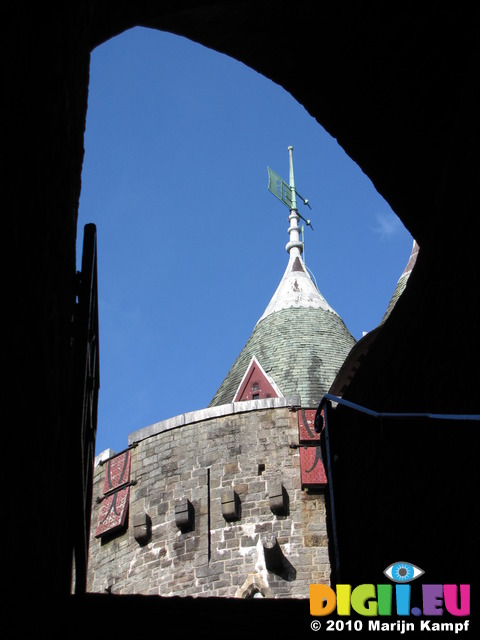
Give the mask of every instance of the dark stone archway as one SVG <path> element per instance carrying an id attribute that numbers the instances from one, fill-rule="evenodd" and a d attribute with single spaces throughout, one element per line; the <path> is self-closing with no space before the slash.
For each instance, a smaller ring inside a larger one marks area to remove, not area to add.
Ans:
<path id="1" fill-rule="evenodd" d="M 75 299 L 75 242 L 88 88 L 89 54 L 94 46 L 133 26 L 149 26 L 182 35 L 236 58 L 285 87 L 361 167 L 422 247 L 405 293 L 380 332 L 346 394 L 353 401 L 382 410 L 478 413 L 479 301 L 479 266 L 475 227 L 478 217 L 479 139 L 479 13 L 475 3 L 402 2 L 398 3 L 348 1 L 332 3 L 294 2 L 228 2 L 124 0 L 77 0 L 67 3 L 12 3 L 5 13 L 6 34 L 4 56 L 8 68 L 4 80 L 7 142 L 3 221 L 6 257 L 4 308 L 7 313 L 4 358 L 7 370 L 5 396 L 10 412 L 6 458 L 15 462 L 8 510 L 10 539 L 15 543 L 15 555 L 5 583 L 18 604 L 29 607 L 44 593 L 53 601 L 69 591 L 71 550 L 69 522 L 64 516 L 69 497 L 68 427 L 71 421 L 71 317 Z M 451 476 L 454 480 L 462 465 L 458 450 Z M 472 433 L 471 449 L 479 445 Z"/>

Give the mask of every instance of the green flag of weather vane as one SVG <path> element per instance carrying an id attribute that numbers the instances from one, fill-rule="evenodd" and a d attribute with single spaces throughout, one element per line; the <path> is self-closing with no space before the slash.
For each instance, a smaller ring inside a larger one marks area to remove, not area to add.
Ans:
<path id="1" fill-rule="evenodd" d="M 277 174 L 269 167 L 267 165 L 268 177 L 268 190 L 272 193 L 287 206 L 290 210 L 294 210 L 301 219 L 309 226 L 313 229 L 311 222 L 298 213 L 296 198 L 297 196 L 311 209 L 310 205 L 308 200 L 303 198 L 298 192 L 295 187 L 294 173 L 293 168 L 293 147 L 289 145 L 289 185 Z"/>

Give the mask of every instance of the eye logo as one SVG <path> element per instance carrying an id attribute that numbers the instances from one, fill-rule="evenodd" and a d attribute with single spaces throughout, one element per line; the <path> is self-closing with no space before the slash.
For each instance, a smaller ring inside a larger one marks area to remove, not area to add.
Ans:
<path id="1" fill-rule="evenodd" d="M 408 562 L 395 562 L 384 570 L 386 577 L 395 582 L 400 583 L 407 583 L 419 577 L 424 574 L 424 571 L 418 567 Z"/>

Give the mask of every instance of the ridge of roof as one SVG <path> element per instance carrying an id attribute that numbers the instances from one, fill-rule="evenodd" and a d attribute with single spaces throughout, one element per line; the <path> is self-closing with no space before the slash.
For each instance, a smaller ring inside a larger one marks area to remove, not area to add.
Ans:
<path id="1" fill-rule="evenodd" d="M 383 325 L 391 313 L 393 309 L 404 290 L 407 284 L 407 282 L 415 265 L 418 255 L 420 249 L 418 244 L 414 238 L 410 256 L 406 265 L 397 283 L 393 294 L 389 302 L 388 306 L 379 325 Z"/>

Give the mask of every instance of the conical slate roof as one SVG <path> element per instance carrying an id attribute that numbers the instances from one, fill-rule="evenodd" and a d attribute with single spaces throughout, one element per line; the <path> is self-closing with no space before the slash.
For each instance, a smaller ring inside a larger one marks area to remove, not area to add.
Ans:
<path id="1" fill-rule="evenodd" d="M 329 388 L 355 341 L 340 317 L 324 298 L 310 277 L 301 256 L 301 252 L 296 244 L 290 251 L 290 257 L 287 268 L 274 295 L 255 327 L 249 339 L 209 405 L 216 406 L 233 402 L 236 392 L 253 356 L 257 359 L 265 371 L 274 381 L 284 396 L 299 395 L 303 407 L 316 407 Z"/>
<path id="2" fill-rule="evenodd" d="M 256 362 L 266 376 L 270 392 L 280 393 L 284 396 L 299 396 L 302 407 L 317 407 L 323 395 L 327 393 L 341 366 L 355 342 L 343 321 L 321 294 L 309 275 L 302 258 L 303 244 L 300 238 L 299 216 L 296 203 L 296 192 L 293 168 L 293 147 L 289 146 L 289 186 L 269 168 L 269 190 L 290 208 L 289 241 L 286 246 L 289 258 L 286 270 L 269 304 L 257 323 L 252 334 L 209 405 L 209 407 L 232 403 L 236 397 L 245 398 L 239 388 L 248 375 L 252 362 Z"/>

